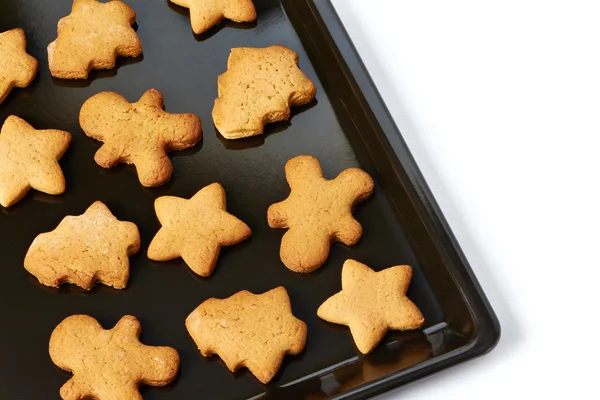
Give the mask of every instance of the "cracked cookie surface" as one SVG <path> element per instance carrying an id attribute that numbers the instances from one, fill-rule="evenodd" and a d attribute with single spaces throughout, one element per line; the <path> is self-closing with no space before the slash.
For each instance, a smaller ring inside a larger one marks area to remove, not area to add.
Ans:
<path id="1" fill-rule="evenodd" d="M 63 400 L 78 400 L 92 398 L 99 400 L 143 400 L 137 387 L 142 385 L 157 386 L 165 386 L 176 377 L 179 367 L 179 355 L 174 348 L 163 346 L 148 346 L 139 342 L 141 330 L 140 322 L 134 317 L 129 315 L 123 316 L 112 329 L 106 330 L 92 317 L 85 315 L 72 315 L 61 322 L 52 333 L 49 344 L 49 353 L 52 360 L 59 368 L 73 373 L 73 377 L 61 387 L 60 394 Z"/>
<path id="2" fill-rule="evenodd" d="M 290 119 L 290 107 L 297 107 L 311 102 L 316 94 L 316 87 L 298 67 L 298 54 L 292 50 L 282 46 L 275 45 L 267 48 L 232 48 L 228 61 L 227 71 L 218 77 L 218 97 L 215 102 L 212 114 L 214 123 L 221 135 L 227 139 L 236 139 L 263 134 L 265 124 Z"/>
<path id="3" fill-rule="evenodd" d="M 172 150 L 183 150 L 194 146 L 200 142 L 202 137 L 201 122 L 200 118 L 194 114 L 171 114 L 163 110 L 164 101 L 161 93 L 153 88 L 144 93 L 138 102 L 130 103 L 122 96 L 113 92 L 103 92 L 90 97 L 82 106 L 79 117 L 80 124 L 86 135 L 104 143 L 94 156 L 97 164 L 105 168 L 110 168 L 122 162 L 135 165 L 140 182 L 143 186 L 152 187 L 161 185 L 170 180 L 173 168 L 167 153 Z"/>
<path id="4" fill-rule="evenodd" d="M 97 282 L 120 289 L 126 287 L 129 276 L 129 257 L 137 253 L 140 247 L 140 236 L 137 226 L 131 222 L 119 221 L 102 202 L 96 201 L 81 216 L 66 216 L 54 231 L 37 235 L 26 254 L 24 263 L 25 269 L 37 278 L 42 285 L 57 287 L 64 283 L 72 283 L 89 291 Z"/>

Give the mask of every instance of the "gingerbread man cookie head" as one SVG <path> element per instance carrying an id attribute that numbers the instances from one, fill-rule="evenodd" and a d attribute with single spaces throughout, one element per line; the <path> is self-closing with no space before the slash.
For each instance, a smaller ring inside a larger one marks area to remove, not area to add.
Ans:
<path id="1" fill-rule="evenodd" d="M 289 160 L 285 166 L 286 177 L 291 189 L 289 197 L 284 201 L 271 205 L 268 210 L 268 225 L 274 228 L 289 228 L 282 238 L 280 253 L 283 263 L 290 269 L 296 272 L 311 272 L 320 267 L 328 258 L 331 241 L 338 241 L 348 245 L 354 245 L 362 235 L 362 225 L 351 216 L 355 205 L 372 195 L 374 184 L 368 173 L 356 168 L 350 168 L 342 172 L 334 180 L 328 180 L 323 177 L 320 165 L 316 158 L 304 155 Z"/>
<path id="2" fill-rule="evenodd" d="M 16 28 L 2 33 L 0 33 L 0 103 L 6 98 L 13 87 L 23 88 L 29 86 L 33 80 L 36 74 L 38 64 L 37 60 L 26 52 L 26 39 L 24 31 L 20 28 Z"/>
<path id="3" fill-rule="evenodd" d="M 265 124 L 290 119 L 290 107 L 299 106 L 312 102 L 316 94 L 316 87 L 298 67 L 298 56 L 295 51 L 278 45 L 265 48 L 232 48 L 228 61 L 228 70 L 218 77 L 218 95 L 212 112 L 214 124 L 225 139 L 237 139 L 262 134 Z"/>
<path id="4" fill-rule="evenodd" d="M 52 332 L 49 345 L 49 351 L 52 361 L 63 370 L 73 372 L 73 377 L 62 386 L 60 393 L 63 400 L 78 400 L 92 398 L 99 400 L 114 400 L 123 399 L 142 400 L 138 385 L 165 386 L 176 377 L 179 367 L 179 356 L 176 350 L 170 347 L 144 345 L 138 341 L 142 327 L 134 316 L 124 316 L 111 330 L 106 330 L 93 318 L 86 315 L 73 315 L 62 321 Z"/>
<path id="5" fill-rule="evenodd" d="M 97 0 L 74 0 L 71 14 L 61 19 L 58 24 L 58 38 L 48 46 L 48 56 L 50 72 L 55 78 L 70 79 L 87 79 L 89 72 L 93 69 L 111 69 L 115 67 L 116 57 L 121 56 L 138 57 L 142 51 L 141 41 L 131 26 L 135 21 L 136 15 L 133 9 L 119 0 L 114 0 L 104 3 Z"/>

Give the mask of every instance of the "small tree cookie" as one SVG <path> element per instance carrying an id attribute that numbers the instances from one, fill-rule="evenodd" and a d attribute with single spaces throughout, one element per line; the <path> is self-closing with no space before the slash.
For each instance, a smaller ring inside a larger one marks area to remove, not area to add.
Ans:
<path id="1" fill-rule="evenodd" d="M 237 22 L 253 22 L 256 18 L 256 11 L 252 0 L 171 0 L 173 3 L 183 7 L 189 8 L 192 29 L 195 34 L 200 34 L 208 30 L 219 23 L 225 18 Z"/>
<path id="2" fill-rule="evenodd" d="M 246 224 L 226 211 L 226 200 L 224 188 L 217 182 L 200 189 L 190 200 L 172 196 L 159 197 L 155 202 L 155 210 L 162 227 L 153 239 L 148 249 L 148 257 L 153 260 L 160 261 L 165 261 L 181 257 L 196 274 L 205 277 L 210 276 L 216 265 L 221 247 L 237 244 L 251 236 L 251 230 Z"/>
<path id="3" fill-rule="evenodd" d="M 388 329 L 399 330 L 411 330 L 421 328 L 424 322 L 424 317 L 416 305 L 405 296 L 412 278 L 412 268 L 407 265 L 394 266 L 378 272 L 373 271 L 366 265 L 350 259 L 344 263 L 342 271 L 342 290 L 325 301 L 319 308 L 317 313 L 320 318 L 330 322 L 349 326 L 354 342 L 361 353 L 366 354 L 372 351 L 383 338 Z"/>
<path id="4" fill-rule="evenodd" d="M 118 56 L 129 57 L 138 57 L 142 52 L 142 43 L 131 25 L 135 23 L 136 15 L 134 10 L 126 4 L 118 0 L 113 0 L 105 3 L 95 0 L 74 0 L 71 14 L 61 19 L 58 24 L 58 38 L 48 46 L 48 57 L 50 72 L 55 78 L 70 79 L 87 79 L 89 72 L 93 69 L 111 69 L 115 67 L 115 63 Z"/>
<path id="5" fill-rule="evenodd" d="M 267 48 L 232 48 L 228 61 L 227 71 L 218 77 L 218 95 L 212 113 L 214 123 L 221 135 L 227 139 L 237 139 L 262 134 L 265 124 L 290 119 L 290 107 L 303 105 L 311 102 L 316 94 L 316 87 L 298 67 L 298 54 L 284 46 L 272 46 Z"/>
<path id="6" fill-rule="evenodd" d="M 285 288 L 279 287 L 258 295 L 245 291 L 241 291 L 224 300 L 211 298 L 202 303 L 186 318 L 186 328 L 204 357 L 218 354 L 232 373 L 242 367 L 247 367 L 260 382 L 266 384 L 276 375 L 286 354 L 296 355 L 302 351 L 305 345 L 307 332 L 306 324 L 293 316 L 289 298 Z"/>
<path id="7" fill-rule="evenodd" d="M 0 204 L 4 207 L 10 207 L 23 198 L 31 188 L 53 195 L 62 194 L 66 189 L 65 179 L 58 161 L 66 151 L 71 141 L 71 134 L 65 131 L 52 129 L 44 130 L 36 130 L 24 120 L 13 115 L 7 118 L 0 131 Z"/>
<path id="8" fill-rule="evenodd" d="M 25 269 L 37 278 L 42 285 L 57 287 L 66 282 L 75 284 L 87 290 L 91 289 L 97 281 L 122 290 L 126 286 L 129 276 L 129 256 L 136 254 L 140 247 L 140 236 L 137 226 L 131 222 L 118 221 L 103 202 L 95 201 L 82 216 L 66 216 L 54 231 L 37 235 L 26 254 L 24 263 Z"/>
<path id="9" fill-rule="evenodd" d="M 24 31 L 20 28 L 16 28 L 2 33 L 0 33 L 0 104 L 6 98 L 13 87 L 24 88 L 30 85 L 36 75 L 38 64 L 37 60 L 26 52 L 26 39 Z"/>
<path id="10" fill-rule="evenodd" d="M 106 330 L 92 317 L 85 315 L 73 315 L 62 321 L 53 331 L 49 343 L 49 351 L 52 361 L 63 370 L 73 372 L 73 377 L 61 387 L 60 394 L 63 400 L 77 400 L 91 398 L 98 400 L 115 400 L 120 399 L 143 400 L 137 387 L 142 385 L 157 386 L 166 386 L 176 377 L 179 367 L 179 355 L 174 348 L 163 346 L 148 346 L 140 343 L 141 325 L 136 318 L 128 315 L 121 318 L 114 328 Z"/>
<path id="11" fill-rule="evenodd" d="M 163 110 L 163 95 L 155 89 L 147 90 L 138 102 L 130 103 L 122 96 L 113 92 L 102 92 L 91 97 L 82 106 L 79 117 L 80 124 L 86 135 L 105 143 L 93 157 L 97 164 L 105 168 L 110 168 L 122 162 L 135 165 L 140 182 L 147 187 L 159 186 L 167 182 L 172 176 L 172 164 L 166 153 L 172 150 L 181 150 L 192 147 L 200 142 L 202 135 L 200 118 L 193 114 L 171 114 Z"/>
<path id="12" fill-rule="evenodd" d="M 323 177 L 320 165 L 317 159 L 311 156 L 302 155 L 291 159 L 286 163 L 285 170 L 287 180 L 291 190 L 289 197 L 283 201 L 270 206 L 267 213 L 269 226 L 273 228 L 289 228 L 282 238 L 280 253 L 282 262 L 290 269 L 296 272 L 308 273 L 315 270 L 324 264 L 329 254 L 331 241 L 338 241 L 348 245 L 354 245 L 362 237 L 362 225 L 351 216 L 355 205 L 371 196 L 374 185 L 373 181 L 367 173 L 357 168 L 346 169 L 333 180 L 328 180 Z"/>

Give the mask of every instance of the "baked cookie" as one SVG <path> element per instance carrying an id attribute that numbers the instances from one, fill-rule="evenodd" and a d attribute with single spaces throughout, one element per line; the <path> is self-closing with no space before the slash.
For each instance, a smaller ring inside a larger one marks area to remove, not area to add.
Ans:
<path id="1" fill-rule="evenodd" d="M 166 261 L 181 257 L 196 274 L 205 277 L 210 276 L 214 269 L 218 259 L 221 247 L 237 244 L 251 236 L 251 230 L 246 224 L 226 211 L 226 199 L 223 187 L 217 182 L 200 189 L 190 200 L 172 196 L 165 196 L 157 198 L 155 202 L 155 208 L 157 216 L 162 226 L 150 244 L 148 251 L 148 258 L 157 261 Z"/>
<path id="2" fill-rule="evenodd" d="M 338 241 L 348 245 L 354 245 L 362 237 L 362 225 L 351 216 L 355 205 L 371 196 L 374 186 L 373 179 L 365 172 L 356 168 L 350 168 L 343 171 L 334 180 L 328 180 L 323 177 L 320 165 L 317 159 L 311 156 L 302 155 L 293 158 L 286 163 L 285 170 L 287 180 L 291 190 L 289 197 L 283 201 L 270 206 L 267 213 L 269 226 L 273 228 L 290 228 L 283 236 L 280 251 L 281 260 L 292 271 L 306 273 L 313 271 L 323 265 L 329 254 L 331 241 Z"/>
<path id="3" fill-rule="evenodd" d="M 265 48 L 232 48 L 228 61 L 227 71 L 218 77 L 218 97 L 215 102 L 212 114 L 215 126 L 225 139 L 236 139 L 263 134 L 264 124 L 290 119 L 290 107 L 303 105 L 311 102 L 316 94 L 316 87 L 298 67 L 298 54 L 285 47 L 277 45 Z"/>
<path id="4" fill-rule="evenodd" d="M 200 34 L 208 30 L 219 23 L 225 18 L 237 22 L 253 22 L 256 18 L 256 11 L 252 0 L 170 0 L 175 4 L 189 9 L 192 29 L 195 34 Z"/>
<path id="5" fill-rule="evenodd" d="M 0 131 L 0 204 L 4 207 L 10 207 L 22 199 L 31 188 L 49 194 L 55 195 L 62 194 L 65 190 L 65 179 L 58 162 L 69 146 L 71 139 L 71 134 L 65 131 L 57 130 L 37 130 L 21 118 L 14 116 L 9 116 L 5 121 Z"/>
<path id="6" fill-rule="evenodd" d="M 344 263 L 342 271 L 342 290 L 324 302 L 317 311 L 319 317 L 330 322 L 349 326 L 354 342 L 361 353 L 366 354 L 372 351 L 383 338 L 388 329 L 397 330 L 412 330 L 422 328 L 424 321 L 424 317 L 417 307 L 405 296 L 412 278 L 412 268 L 407 265 L 394 266 L 378 272 L 373 271 L 366 265 L 350 259 Z"/>
<path id="7" fill-rule="evenodd" d="M 66 216 L 54 231 L 37 235 L 25 256 L 24 268 L 37 278 L 41 284 L 57 288 L 63 283 L 72 283 L 87 290 L 91 289 L 97 281 L 121 290 L 126 286 L 129 276 L 129 257 L 137 253 L 140 247 L 140 237 L 138 229 L 134 223 L 118 221 L 103 202 L 95 201 L 82 216 Z"/>
<path id="8" fill-rule="evenodd" d="M 113 92 L 103 92 L 90 97 L 82 106 L 79 117 L 79 122 L 86 135 L 105 143 L 94 156 L 96 163 L 105 168 L 110 168 L 122 162 L 135 165 L 140 182 L 147 187 L 159 186 L 167 182 L 172 176 L 172 164 L 166 153 L 172 150 L 182 150 L 192 147 L 200 142 L 202 135 L 200 118 L 193 114 L 170 114 L 163 110 L 163 96 L 158 90 L 152 89 L 146 91 L 138 102 L 130 103 L 122 96 Z"/>
<path id="9" fill-rule="evenodd" d="M 50 72 L 55 78 L 70 79 L 87 79 L 89 72 L 93 69 L 111 69 L 115 67 L 116 57 L 138 57 L 142 52 L 142 43 L 131 25 L 135 23 L 136 15 L 134 10 L 123 2 L 116 0 L 105 2 L 94 0 L 74 0 L 71 14 L 61 19 L 58 23 L 58 38 L 48 46 L 48 57 Z"/>
<path id="10" fill-rule="evenodd" d="M 217 353 L 232 373 L 241 367 L 246 367 L 261 382 L 265 384 L 271 380 L 280 368 L 283 359 L 286 354 L 296 355 L 302 351 L 305 345 L 307 332 L 306 324 L 293 316 L 287 291 L 282 286 L 258 295 L 245 291 L 241 291 L 224 300 L 210 298 L 197 307 L 186 319 L 186 328 L 204 357 L 208 357 Z"/>
<path id="11" fill-rule="evenodd" d="M 179 368 L 179 355 L 174 348 L 163 346 L 148 346 L 139 342 L 141 327 L 139 321 L 134 316 L 126 315 L 110 330 L 104 330 L 97 320 L 87 315 L 72 315 L 61 322 L 52 333 L 49 344 L 49 353 L 52 360 L 59 368 L 73 373 L 73 377 L 61 387 L 60 393 L 62 400 L 79 400 L 83 399 L 110 400 L 124 399 L 139 400 L 143 399 L 137 387 L 143 385 L 156 386 L 165 386 L 175 379 Z"/>
<path id="12" fill-rule="evenodd" d="M 24 31 L 19 28 L 0 33 L 0 104 L 6 98 L 13 87 L 24 88 L 30 85 L 36 75 L 38 64 L 37 60 L 26 52 L 26 39 Z"/>

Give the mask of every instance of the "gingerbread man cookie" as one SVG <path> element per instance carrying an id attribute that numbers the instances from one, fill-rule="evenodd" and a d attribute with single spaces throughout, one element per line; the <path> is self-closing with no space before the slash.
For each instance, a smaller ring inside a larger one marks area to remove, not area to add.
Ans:
<path id="1" fill-rule="evenodd" d="M 135 165 L 140 182 L 145 186 L 152 187 L 164 184 L 172 177 L 172 164 L 166 153 L 172 150 L 181 150 L 192 147 L 200 142 L 202 135 L 200 118 L 193 114 L 170 114 L 163 110 L 163 96 L 158 90 L 151 89 L 146 91 L 138 102 L 130 103 L 122 96 L 113 92 L 102 92 L 91 97 L 82 106 L 79 117 L 80 124 L 86 135 L 104 143 L 95 156 L 96 163 L 105 168 L 110 168 L 122 162 Z"/>
<path id="2" fill-rule="evenodd" d="M 160 261 L 165 261 L 181 257 L 196 274 L 205 277 L 210 276 L 216 265 L 221 247 L 236 244 L 250 237 L 252 232 L 246 224 L 226 211 L 226 199 L 223 187 L 217 182 L 200 189 L 190 200 L 172 196 L 164 196 L 155 200 L 155 209 L 159 221 L 163 225 L 150 244 L 148 251 L 148 257 L 153 260 Z"/>
<path id="3" fill-rule="evenodd" d="M 262 134 L 265 124 L 290 119 L 290 107 L 300 106 L 311 102 L 316 94 L 316 87 L 298 67 L 298 54 L 284 46 L 272 46 L 265 48 L 232 48 L 228 61 L 227 71 L 218 77 L 218 95 L 212 112 L 214 123 L 221 135 L 227 139 L 237 139 Z"/>
<path id="4" fill-rule="evenodd" d="M 119 221 L 101 201 L 95 201 L 82 216 L 66 216 L 54 231 L 37 235 L 25 256 L 24 267 L 45 286 L 57 287 L 66 282 L 75 284 L 87 290 L 91 289 L 97 281 L 122 290 L 126 286 L 129 276 L 129 257 L 140 250 L 140 237 L 138 229 L 134 223 Z"/>
<path id="5" fill-rule="evenodd" d="M 317 311 L 319 317 L 330 322 L 349 326 L 352 336 L 359 351 L 364 354 L 371 352 L 383 338 L 388 329 L 399 330 L 412 330 L 422 328 L 424 321 L 424 317 L 418 308 L 405 296 L 412 278 L 412 268 L 407 265 L 399 265 L 375 272 L 366 265 L 350 259 L 344 263 L 342 274 L 342 290 L 324 302 Z"/>
<path id="6" fill-rule="evenodd" d="M 71 14 L 61 19 L 58 24 L 58 38 L 48 46 L 48 57 L 50 72 L 55 78 L 70 79 L 87 79 L 89 72 L 93 69 L 114 69 L 117 56 L 136 57 L 142 53 L 142 43 L 131 25 L 135 23 L 136 15 L 134 10 L 126 4 L 118 0 L 114 0 L 103 3 L 97 0 L 74 0 Z"/>
<path id="7" fill-rule="evenodd" d="M 286 354 L 295 355 L 302 351 L 306 342 L 307 328 L 305 323 L 295 317 L 292 313 L 289 297 L 285 288 L 280 287 L 258 295 L 245 291 L 241 291 L 224 300 L 210 298 L 197 307 L 186 319 L 186 327 L 204 357 L 208 357 L 217 353 L 233 373 L 242 366 L 248 368 L 260 382 L 266 384 L 276 375 Z"/>
<path id="8" fill-rule="evenodd" d="M 13 87 L 24 88 L 30 85 L 36 75 L 38 64 L 37 60 L 26 52 L 26 39 L 24 31 L 20 28 L 16 28 L 2 33 L 0 33 L 0 104 L 6 98 Z"/>
<path id="9" fill-rule="evenodd" d="M 253 22 L 256 18 L 256 11 L 252 0 L 171 0 L 173 3 L 183 7 L 189 8 L 192 29 L 195 34 L 200 34 L 208 30 L 219 23 L 225 18 L 237 22 Z"/>
<path id="10" fill-rule="evenodd" d="M 4 207 L 10 207 L 22 199 L 31 188 L 53 195 L 61 194 L 66 190 L 65 178 L 58 162 L 69 146 L 71 139 L 71 134 L 65 131 L 57 130 L 36 130 L 24 120 L 15 116 L 9 116 L 4 123 L 0 131 L 0 204 Z"/>
<path id="11" fill-rule="evenodd" d="M 373 181 L 367 173 L 357 168 L 346 169 L 333 180 L 328 180 L 323 177 L 320 165 L 317 159 L 311 156 L 302 155 L 293 158 L 286 163 L 285 170 L 287 180 L 291 190 L 289 197 L 283 201 L 270 206 L 267 214 L 269 226 L 273 228 L 289 228 L 282 238 L 280 253 L 283 263 L 292 271 L 305 273 L 313 271 L 323 265 L 329 254 L 331 241 L 338 241 L 348 245 L 354 245 L 362 235 L 362 225 L 351 216 L 355 205 L 371 196 L 374 185 Z"/>
<path id="12" fill-rule="evenodd" d="M 157 386 L 165 386 L 175 379 L 179 368 L 179 355 L 174 348 L 163 346 L 148 346 L 139 342 L 141 327 L 136 318 L 128 315 L 121 318 L 114 328 L 106 330 L 92 317 L 85 315 L 73 315 L 62 321 L 53 331 L 49 343 L 49 351 L 52 361 L 60 368 L 73 373 L 73 377 L 61 387 L 60 394 L 63 400 L 79 400 L 83 399 L 110 400 L 124 399 L 143 400 L 137 387 L 142 385 Z"/>

